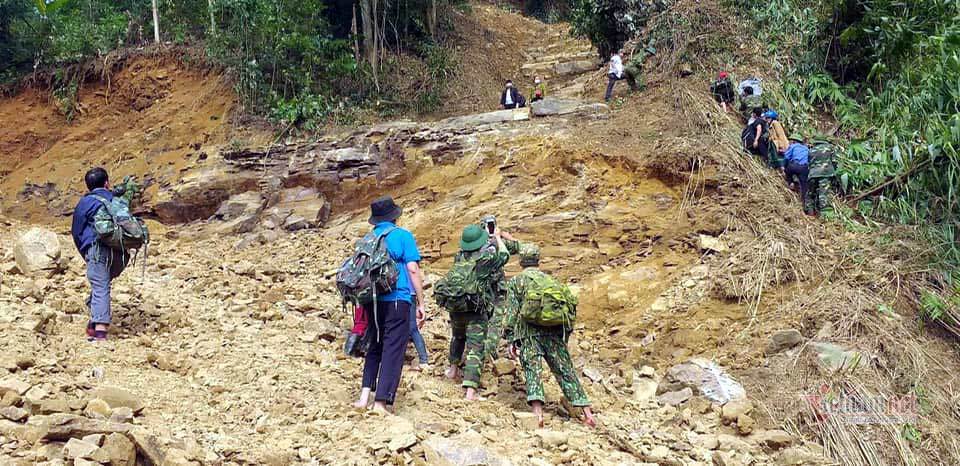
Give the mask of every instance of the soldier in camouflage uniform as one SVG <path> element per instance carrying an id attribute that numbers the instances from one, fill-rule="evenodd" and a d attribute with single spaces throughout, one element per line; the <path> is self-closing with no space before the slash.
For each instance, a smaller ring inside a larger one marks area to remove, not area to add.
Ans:
<path id="1" fill-rule="evenodd" d="M 476 390 L 479 386 L 480 378 L 484 361 L 484 346 L 486 338 L 488 320 L 492 314 L 499 288 L 498 281 L 503 272 L 503 267 L 509 259 L 510 255 L 500 238 L 500 232 L 496 231 L 494 235 L 495 241 L 491 242 L 489 234 L 478 225 L 470 225 L 463 230 L 460 244 L 461 250 L 455 258 L 455 262 L 466 260 L 474 260 L 478 269 L 477 276 L 484 277 L 487 282 L 483 288 L 481 300 L 483 307 L 475 312 L 450 313 L 452 334 L 449 357 L 450 368 L 445 372 L 448 378 L 456 378 L 460 372 L 460 365 L 464 366 L 462 386 L 466 388 L 466 398 L 471 401 L 477 399 Z"/>
<path id="2" fill-rule="evenodd" d="M 494 311 L 491 317 L 488 321 L 487 330 L 484 346 L 484 356 L 495 361 L 499 356 L 498 346 L 502 336 L 504 319 L 506 314 L 504 304 L 507 291 L 506 277 L 502 267 L 496 272 L 495 295 L 493 307 Z M 494 235 L 490 237 L 490 243 L 487 247 L 496 247 L 498 241 L 502 242 L 505 249 L 511 255 L 517 255 L 522 244 L 513 238 L 508 232 L 502 231 L 497 228 Z M 481 219 L 481 225 L 485 226 L 490 222 L 496 223 L 494 216 L 486 216 Z"/>
<path id="3" fill-rule="evenodd" d="M 520 318 L 521 307 L 532 272 L 537 271 L 540 259 L 540 252 L 534 245 L 523 244 L 520 253 L 520 263 L 525 270 L 509 281 L 507 297 L 508 324 L 506 328 L 506 336 L 511 343 L 510 356 L 519 357 L 526 383 L 527 400 L 538 419 L 540 426 L 543 426 L 543 405 L 545 397 L 541 372 L 541 360 L 545 359 L 565 396 L 572 406 L 582 408 L 585 424 L 595 428 L 596 421 L 593 415 L 588 398 L 577 376 L 574 364 L 567 348 L 567 342 L 572 329 L 565 325 L 554 327 L 544 327 L 531 324 Z"/>
<path id="4" fill-rule="evenodd" d="M 814 215 L 818 214 L 826 218 L 831 218 L 834 214 L 831 196 L 831 188 L 832 180 L 835 174 L 834 158 L 834 149 L 827 141 L 817 139 L 813 141 L 813 146 L 810 151 L 809 172 L 808 178 L 809 186 L 804 203 L 804 210 Z"/>

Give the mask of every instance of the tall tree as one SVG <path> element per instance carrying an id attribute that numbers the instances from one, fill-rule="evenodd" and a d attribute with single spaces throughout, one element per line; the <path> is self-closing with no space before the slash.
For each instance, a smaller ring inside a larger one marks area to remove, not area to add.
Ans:
<path id="1" fill-rule="evenodd" d="M 361 18 L 364 42 L 364 51 L 367 60 L 372 70 L 375 86 L 379 91 L 378 70 L 379 66 L 378 53 L 378 30 L 376 22 L 377 18 L 377 0 L 359 0 L 361 8 Z"/>
<path id="2" fill-rule="evenodd" d="M 160 42 L 159 22 L 158 5 L 158 0 L 152 0 L 152 10 L 154 31 L 155 41 L 158 45 Z"/>

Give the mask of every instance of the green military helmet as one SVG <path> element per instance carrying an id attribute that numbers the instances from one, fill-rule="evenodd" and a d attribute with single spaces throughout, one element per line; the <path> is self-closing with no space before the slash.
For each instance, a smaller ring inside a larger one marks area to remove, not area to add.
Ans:
<path id="1" fill-rule="evenodd" d="M 797 133 L 792 133 L 788 138 L 789 140 L 799 142 L 804 142 L 805 138 L 803 134 Z"/>
<path id="2" fill-rule="evenodd" d="M 483 228 L 478 225 L 469 225 L 463 230 L 460 242 L 461 250 L 468 252 L 477 251 L 487 244 L 489 240 L 489 235 Z"/>
<path id="3" fill-rule="evenodd" d="M 540 259 L 540 249 L 534 244 L 525 243 L 520 246 L 519 253 L 520 265 L 524 267 L 536 266 L 539 265 Z"/>

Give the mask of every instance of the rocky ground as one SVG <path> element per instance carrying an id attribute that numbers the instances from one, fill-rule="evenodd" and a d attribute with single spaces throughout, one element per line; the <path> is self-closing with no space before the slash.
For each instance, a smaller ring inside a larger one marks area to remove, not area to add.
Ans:
<path id="1" fill-rule="evenodd" d="M 559 35 L 554 26 L 543 28 L 539 45 L 525 40 L 515 48 L 526 62 L 517 76 L 546 75 L 551 99 L 526 110 L 463 115 L 427 122 L 400 121 L 334 131 L 310 140 L 270 144 L 272 138 L 226 123 L 232 100 L 217 82 L 167 64 L 134 63 L 119 82 L 122 108 L 89 106 L 76 126 L 36 125 L 0 138 L 0 147 L 31 149 L 1 173 L 0 275 L 0 463 L 61 465 L 394 464 L 662 464 L 675 465 L 818 464 L 827 456 L 800 419 L 801 389 L 841 373 L 862 354 L 845 349 L 847 324 L 817 321 L 801 291 L 815 288 L 796 256 L 808 252 L 779 236 L 778 225 L 789 224 L 802 245 L 840 236 L 786 208 L 773 213 L 743 206 L 757 201 L 747 191 L 777 185 L 770 199 L 787 206 L 796 199 L 766 175 L 729 179 L 728 160 L 720 168 L 701 154 L 706 128 L 690 139 L 675 115 L 688 94 L 654 90 L 620 99 L 611 107 L 582 99 L 602 93 L 603 75 L 584 43 Z M 417 236 L 430 284 L 449 267 L 461 228 L 489 213 L 520 240 L 538 243 L 544 254 L 544 268 L 573 285 L 582 301 L 570 348 L 601 425 L 589 430 L 562 402 L 558 388 L 547 374 L 548 424 L 538 430 L 524 401 L 522 377 L 513 362 L 503 358 L 486 368 L 480 403 L 463 402 L 460 386 L 442 377 L 450 335 L 445 313 L 433 306 L 424 330 L 432 366 L 421 373 L 406 368 L 395 417 L 351 408 L 359 387 L 360 360 L 341 355 L 343 336 L 351 321 L 332 285 L 333 271 L 364 231 L 367 203 L 380 194 L 392 194 L 405 209 L 401 224 Z M 83 165 L 119 166 L 124 161 L 152 182 L 140 210 L 151 219 L 152 246 L 115 284 L 113 338 L 103 345 L 85 342 L 85 269 L 69 238 L 66 213 L 79 194 L 74 174 Z M 39 123 L 50 118 L 28 94 L 0 103 L 0 122 L 7 126 L 20 113 Z M 505 21 L 512 35 L 523 36 L 528 19 Z M 130 102 L 144 104 L 136 121 L 125 111 Z M 735 123 L 720 115 L 714 123 L 736 133 Z M 148 81 L 151 99 L 133 99 Z"/>

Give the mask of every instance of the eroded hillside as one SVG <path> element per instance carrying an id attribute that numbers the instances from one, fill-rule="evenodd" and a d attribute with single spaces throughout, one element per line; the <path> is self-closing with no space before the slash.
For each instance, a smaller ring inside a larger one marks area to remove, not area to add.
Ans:
<path id="1" fill-rule="evenodd" d="M 866 465 L 906 460 L 947 463 L 956 456 L 947 437 L 955 424 L 944 394 L 951 381 L 934 382 L 927 373 L 956 374 L 948 344 L 911 327 L 909 304 L 893 291 L 901 249 L 880 245 L 878 239 L 800 216 L 795 198 L 774 175 L 734 151 L 737 123 L 716 112 L 695 78 L 664 78 L 690 86 L 657 86 L 616 103 L 613 108 L 582 101 L 553 101 L 539 110 L 462 116 L 429 122 L 402 121 L 331 131 L 312 139 L 272 144 L 273 138 L 229 121 L 234 99 L 220 78 L 166 62 L 135 61 L 109 82 L 84 89 L 83 112 L 74 123 L 64 123 L 39 93 L 29 92 L 0 103 L 1 142 L 10 160 L 1 182 L 5 217 L 0 224 L 0 329 L 5 335 L 0 367 L 0 459 L 14 464 L 79 464 L 115 453 L 114 464 L 125 464 L 132 450 L 142 464 L 815 464 L 832 460 Z M 449 267 L 461 228 L 491 213 L 518 239 L 542 246 L 545 269 L 574 284 L 582 300 L 571 352 L 602 424 L 596 431 L 578 424 L 549 380 L 546 429 L 532 427 L 517 366 L 506 358 L 487 366 L 481 403 L 466 404 L 457 385 L 442 377 L 450 333 L 445 312 L 433 305 L 424 331 L 433 368 L 421 373 L 405 369 L 396 416 L 384 417 L 349 407 L 358 389 L 360 361 L 342 356 L 340 344 L 350 321 L 332 284 L 332 272 L 366 228 L 367 203 L 381 194 L 392 194 L 406 211 L 401 223 L 417 236 L 431 284 Z M 82 261 L 71 248 L 64 216 L 80 194 L 78 173 L 93 164 L 151 179 L 143 210 L 153 217 L 151 254 L 116 281 L 114 338 L 101 346 L 84 339 L 86 281 Z M 855 426 L 813 411 L 808 396 L 824 387 L 855 393 L 911 393 L 921 383 L 933 408 L 917 425 L 930 433 L 928 445 L 914 450 L 891 427 Z M 604 73 L 585 58 L 583 44 L 554 35 L 548 44 L 507 43 L 531 58 L 516 73 L 544 73 L 552 81 L 551 93 L 568 98 L 596 97 Z M 60 259 L 48 261 L 53 273 L 22 274 L 13 255 L 18 236 L 36 224 L 60 233 Z M 700 380 L 701 366 L 721 368 L 746 388 L 748 402 L 716 402 Z M 858 367 L 835 367 L 823 347 L 857 355 Z M 97 432 L 117 435 L 90 439 L 101 446 L 82 455 L 75 440 Z M 506 23 L 515 29 L 530 20 L 513 18 Z M 887 302 L 889 314 L 872 317 Z"/>

